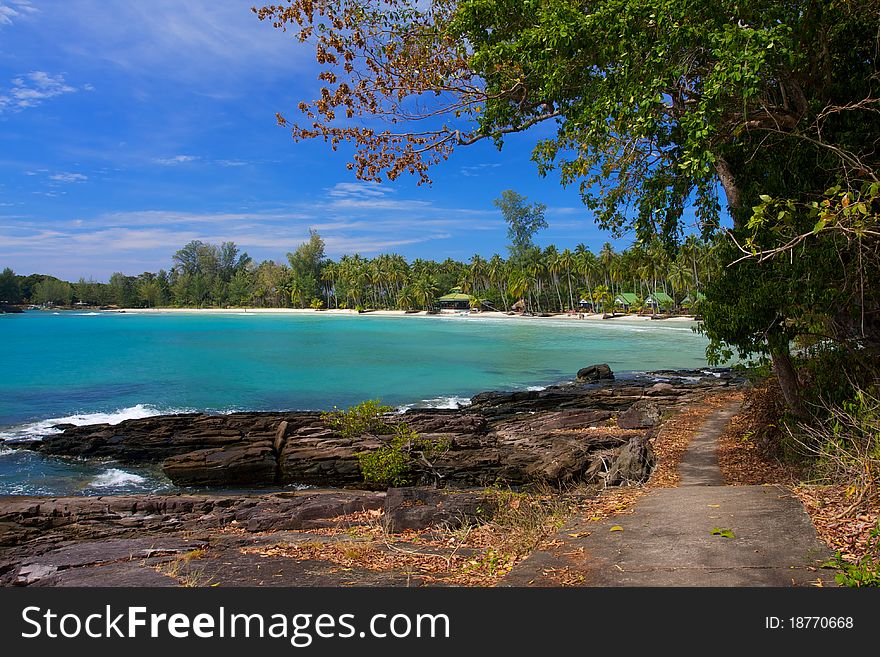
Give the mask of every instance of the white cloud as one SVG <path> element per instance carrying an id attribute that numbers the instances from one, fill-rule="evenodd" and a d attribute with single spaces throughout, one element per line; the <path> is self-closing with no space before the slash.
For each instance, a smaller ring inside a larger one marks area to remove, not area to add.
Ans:
<path id="1" fill-rule="evenodd" d="M 6 2 L 0 2 L 0 26 L 13 24 L 14 21 L 26 15 L 36 13 L 38 10 L 33 6 L 29 0 L 9 0 Z"/>
<path id="2" fill-rule="evenodd" d="M 335 198 L 352 199 L 371 199 L 380 198 L 392 193 L 394 190 L 389 187 L 385 187 L 378 183 L 366 182 L 359 182 L 355 183 L 347 182 L 340 182 L 327 190 L 328 196 Z"/>
<path id="3" fill-rule="evenodd" d="M 88 178 L 86 175 L 78 173 L 66 172 L 61 172 L 50 176 L 49 175 L 50 180 L 67 183 L 85 182 Z"/>
<path id="4" fill-rule="evenodd" d="M 154 163 L 166 166 L 173 166 L 185 163 L 196 161 L 201 157 L 197 156 L 181 154 L 170 157 L 153 159 Z"/>
<path id="5" fill-rule="evenodd" d="M 52 47 L 60 47 L 68 57 L 105 62 L 135 76 L 187 81 L 191 93 L 242 96 L 241 85 L 217 88 L 218 81 L 248 76 L 272 77 L 300 69 L 314 60 L 314 53 L 307 48 L 297 48 L 289 36 L 261 21 L 250 10 L 256 3 L 251 0 L 186 0 L 151 0 L 147 2 L 113 2 L 111 10 L 106 0 L 79 0 L 57 4 L 47 16 L 44 29 L 49 38 L 55 37 Z"/>
<path id="6" fill-rule="evenodd" d="M 459 169 L 462 176 L 469 177 L 475 177 L 489 169 L 493 169 L 502 166 L 500 163 L 483 163 L 483 164 L 468 166 L 464 166 Z"/>
<path id="7" fill-rule="evenodd" d="M 18 111 L 40 105 L 43 101 L 58 96 L 70 93 L 74 93 L 79 90 L 66 82 L 62 74 L 52 75 L 43 71 L 31 71 L 25 75 L 12 79 L 10 87 L 0 93 L 0 112 L 7 108 Z"/>

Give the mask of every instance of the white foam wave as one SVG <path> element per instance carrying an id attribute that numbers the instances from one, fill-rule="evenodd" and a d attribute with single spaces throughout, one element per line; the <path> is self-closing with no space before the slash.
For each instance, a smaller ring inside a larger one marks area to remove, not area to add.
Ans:
<path id="1" fill-rule="evenodd" d="M 525 389 L 528 391 L 542 391 L 546 389 L 546 386 L 529 386 Z"/>
<path id="2" fill-rule="evenodd" d="M 422 407 L 442 409 L 456 409 L 470 405 L 470 398 L 457 396 L 448 396 L 446 397 L 439 397 L 426 400 L 423 400 Z"/>
<path id="3" fill-rule="evenodd" d="M 94 312 L 87 312 L 83 313 L 77 313 L 74 315 L 79 316 L 100 316 L 101 314 L 102 313 Z"/>
<path id="4" fill-rule="evenodd" d="M 144 404 L 137 405 L 108 412 L 85 413 L 47 419 L 10 428 L 0 432 L 0 440 L 31 440 L 54 434 L 60 433 L 60 429 L 55 429 L 53 425 L 70 424 L 76 425 L 105 424 L 115 425 L 125 420 L 149 417 L 175 411 L 162 411 L 152 406 Z"/>
<path id="5" fill-rule="evenodd" d="M 457 396 L 443 396 L 435 398 L 427 399 L 415 403 L 398 406 L 398 412 L 402 413 L 412 409 L 423 409 L 427 408 L 434 409 L 443 409 L 454 410 L 471 404 L 470 398 Z"/>
<path id="6" fill-rule="evenodd" d="M 111 468 L 94 478 L 87 486 L 90 488 L 113 488 L 125 486 L 130 486 L 143 484 L 146 480 L 142 476 L 119 469 L 115 468 Z"/>

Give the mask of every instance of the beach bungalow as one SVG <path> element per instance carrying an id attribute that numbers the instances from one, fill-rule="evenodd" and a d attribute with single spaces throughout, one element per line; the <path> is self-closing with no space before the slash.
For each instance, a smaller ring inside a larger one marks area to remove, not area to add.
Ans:
<path id="1" fill-rule="evenodd" d="M 651 308 L 656 313 L 662 309 L 667 310 L 671 310 L 675 304 L 673 298 L 663 292 L 655 292 L 647 297 L 645 300 L 644 305 Z"/>
<path id="2" fill-rule="evenodd" d="M 635 293 L 622 292 L 614 297 L 613 304 L 615 309 L 620 308 L 626 313 L 630 312 L 632 307 L 638 304 L 639 296 Z"/>
<path id="3" fill-rule="evenodd" d="M 580 299 L 578 303 L 578 311 L 583 312 L 591 313 L 595 312 L 594 307 L 594 302 L 583 299 Z"/>
<path id="4" fill-rule="evenodd" d="M 461 288 L 457 287 L 451 290 L 449 294 L 444 295 L 437 300 L 440 310 L 470 310 L 470 295 L 462 293 Z"/>

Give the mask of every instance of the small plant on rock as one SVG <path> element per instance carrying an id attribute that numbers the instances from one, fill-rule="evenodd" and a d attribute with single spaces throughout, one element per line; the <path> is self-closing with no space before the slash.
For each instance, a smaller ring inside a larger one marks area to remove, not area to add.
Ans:
<path id="1" fill-rule="evenodd" d="M 390 406 L 382 405 L 379 399 L 365 401 L 359 404 L 350 407 L 344 411 L 334 407 L 333 411 L 321 414 L 323 421 L 330 427 L 338 431 L 344 438 L 355 438 L 366 434 L 383 435 L 392 433 L 394 427 L 387 423 L 383 416 L 393 410 Z"/>
<path id="2" fill-rule="evenodd" d="M 382 486 L 402 486 L 412 483 L 415 472 L 420 466 L 431 471 L 433 460 L 449 447 L 443 440 L 428 440 L 420 437 L 418 433 L 404 423 L 394 426 L 394 433 L 389 443 L 375 450 L 357 454 L 358 461 L 366 482 Z"/>

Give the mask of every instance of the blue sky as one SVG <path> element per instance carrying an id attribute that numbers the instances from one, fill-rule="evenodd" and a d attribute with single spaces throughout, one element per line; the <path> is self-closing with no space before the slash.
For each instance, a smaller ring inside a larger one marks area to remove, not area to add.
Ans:
<path id="1" fill-rule="evenodd" d="M 105 281 L 113 271 L 135 274 L 169 267 L 173 252 L 192 239 L 236 242 L 254 258 L 283 260 L 315 227 L 326 241 L 328 256 L 357 252 L 370 256 L 391 250 L 409 257 L 467 259 L 473 254 L 505 253 L 505 225 L 491 201 L 508 187 L 548 206 L 549 227 L 537 241 L 571 248 L 580 241 L 597 250 L 609 237 L 597 228 L 574 188 L 564 190 L 554 178 L 540 179 L 528 157 L 537 135 L 527 134 L 510 139 L 501 153 L 488 143 L 462 149 L 433 171 L 434 185 L 418 187 L 412 177 L 381 185 L 361 183 L 345 168 L 345 153 L 334 153 L 322 143 L 295 143 L 275 121 L 276 111 L 293 117 L 298 100 L 314 98 L 318 86 L 312 52 L 251 14 L 252 0 L 159 0 L 0 0 L 0 268 L 10 266 L 19 274 L 39 272 L 75 280 L 81 276 Z"/>

